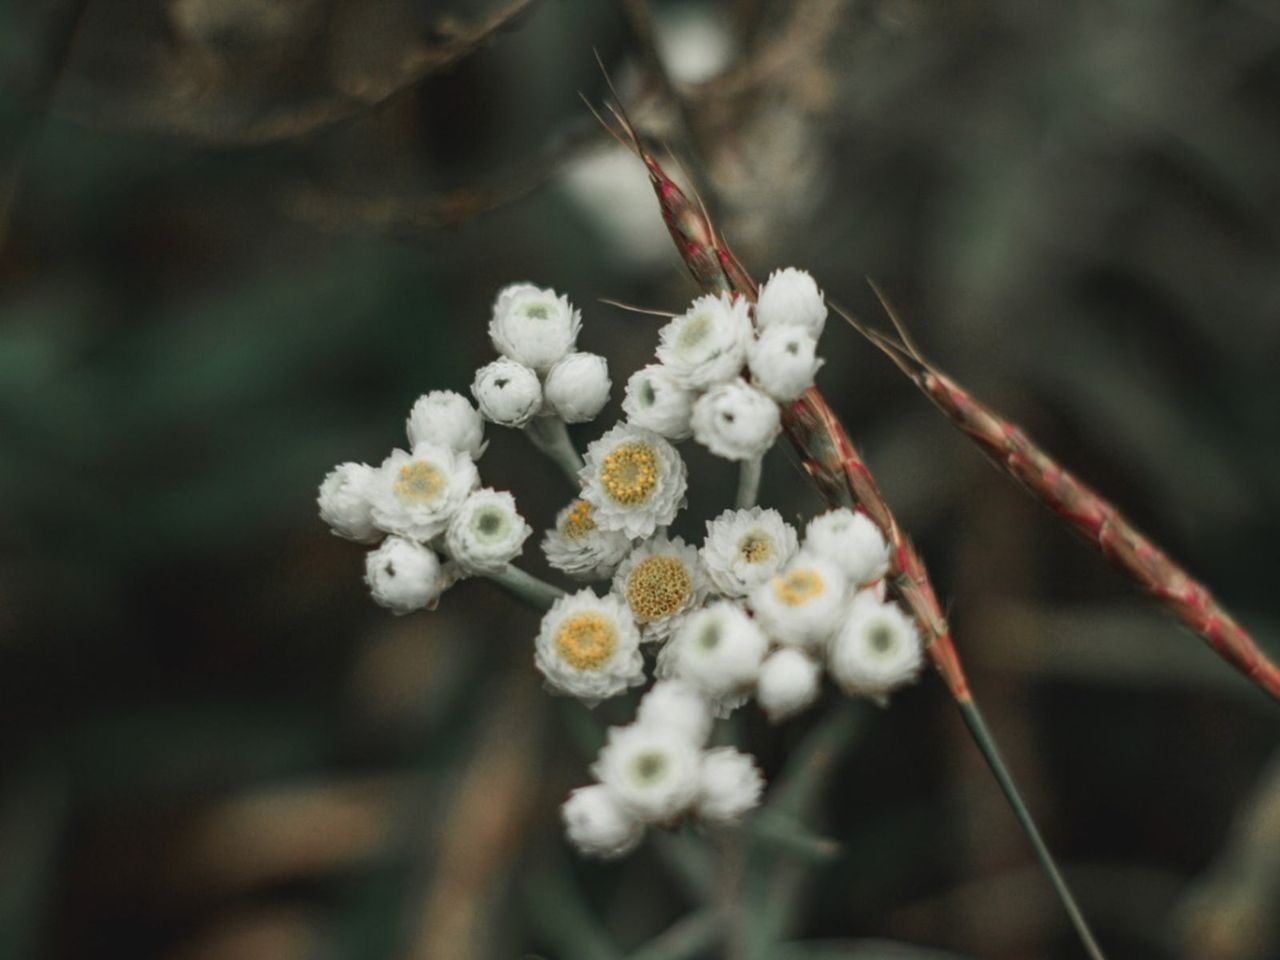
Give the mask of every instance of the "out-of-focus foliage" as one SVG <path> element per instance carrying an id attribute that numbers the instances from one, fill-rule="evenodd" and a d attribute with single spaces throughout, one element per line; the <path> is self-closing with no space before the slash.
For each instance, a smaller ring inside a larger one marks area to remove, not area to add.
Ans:
<path id="1" fill-rule="evenodd" d="M 766 814 L 736 843 L 680 833 L 655 839 L 624 865 L 580 864 L 561 843 L 556 807 L 626 703 L 587 712 L 541 694 L 530 663 L 536 619 L 477 582 L 457 587 L 434 614 L 393 620 L 363 596 L 360 550 L 329 536 L 314 516 L 315 484 L 335 461 L 382 458 L 419 392 L 464 387 L 489 353 L 483 325 L 496 288 L 526 278 L 566 291 L 585 311 L 584 346 L 608 354 L 617 386 L 653 350 L 653 320 L 598 303 L 602 296 L 667 310 L 689 298 L 638 165 L 615 156 L 576 95 L 602 96 L 596 47 L 644 131 L 672 145 L 750 270 L 808 266 L 837 300 L 873 317 L 864 274 L 886 285 L 930 354 L 1120 504 L 1277 651 L 1280 518 L 1280 14 L 1259 0 L 1060 4 L 1005 0 L 736 0 L 651 5 L 667 82 L 654 75 L 640 5 L 578 0 L 413 4 L 399 0 L 17 0 L 0 8 L 0 680 L 5 714 L 0 801 L 0 956 L 282 958 L 721 956 L 721 909 L 732 900 L 735 958 L 1076 957 L 1055 904 L 943 694 L 928 680 L 883 712 L 855 713 L 832 697 L 810 720 L 773 731 L 752 715 L 733 732 L 758 744 L 776 791 Z M 986 711 L 1113 957 L 1263 959 L 1279 951 L 1278 713 L 998 476 L 851 331 L 831 324 L 821 380 L 931 564 Z M 497 431 L 481 465 L 486 483 L 513 487 L 530 521 L 544 526 L 570 494 L 516 436 Z M 781 452 L 766 464 L 766 497 L 802 515 L 819 504 Z M 732 473 L 696 455 L 687 534 L 696 536 Z"/>

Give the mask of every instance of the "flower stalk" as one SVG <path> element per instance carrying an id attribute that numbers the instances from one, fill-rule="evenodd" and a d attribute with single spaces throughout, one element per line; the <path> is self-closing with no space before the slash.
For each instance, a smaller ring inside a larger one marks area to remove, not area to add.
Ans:
<path id="1" fill-rule="evenodd" d="M 518 599 L 536 609 L 543 611 L 549 610 L 556 600 L 565 595 L 565 590 L 548 583 L 516 566 L 509 564 L 495 572 L 486 574 L 486 578 L 505 589 Z"/>
<path id="2" fill-rule="evenodd" d="M 762 473 L 763 456 L 758 456 L 742 461 L 740 465 L 737 489 L 735 499 L 735 506 L 739 509 L 749 509 L 757 504 Z"/>
<path id="3" fill-rule="evenodd" d="M 531 443 L 557 466 L 569 481 L 570 485 L 576 489 L 579 485 L 579 474 L 583 466 L 583 461 L 573 444 L 564 421 L 559 416 L 536 416 L 525 426 L 524 431 Z"/>

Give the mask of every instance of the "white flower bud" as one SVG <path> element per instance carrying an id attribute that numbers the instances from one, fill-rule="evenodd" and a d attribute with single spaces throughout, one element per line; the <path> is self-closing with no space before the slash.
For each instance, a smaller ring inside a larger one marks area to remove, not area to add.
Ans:
<path id="1" fill-rule="evenodd" d="M 507 427 L 522 427 L 538 413 L 543 401 L 541 385 L 536 374 L 528 367 L 507 358 L 500 358 L 478 370 L 471 388 L 484 419 Z"/>
<path id="2" fill-rule="evenodd" d="M 442 566 L 438 557 L 431 549 L 409 540 L 393 536 L 367 555 L 365 581 L 369 585 L 374 601 L 398 615 L 406 614 L 424 608 L 433 608 L 445 585 Z"/>
<path id="3" fill-rule="evenodd" d="M 827 309 L 823 294 L 810 274 L 805 271 L 789 267 L 772 273 L 759 291 L 755 314 L 757 325 L 762 331 L 777 324 L 804 326 L 816 340 L 821 335 L 827 316 Z"/>
<path id="4" fill-rule="evenodd" d="M 628 379 L 622 408 L 632 426 L 652 431 L 670 440 L 683 440 L 691 435 L 690 421 L 695 394 L 678 383 L 670 371 L 662 364 L 652 364 L 637 371 Z"/>
<path id="5" fill-rule="evenodd" d="M 750 602 L 757 619 L 772 638 L 781 644 L 812 648 L 818 648 L 831 637 L 841 621 L 847 588 L 845 576 L 839 568 L 822 558 L 802 551 L 779 573 L 752 591 Z"/>
<path id="6" fill-rule="evenodd" d="M 922 646 L 914 623 L 897 605 L 880 601 L 873 591 L 859 591 L 849 606 L 845 622 L 830 646 L 828 665 L 833 679 L 848 693 L 883 698 L 892 690 L 914 680 L 922 664 Z"/>
<path id="7" fill-rule="evenodd" d="M 696 804 L 697 815 L 705 822 L 725 826 L 737 824 L 748 812 L 758 806 L 764 787 L 764 780 L 752 757 L 731 747 L 723 747 L 707 751 L 701 758 L 699 781 L 699 792 Z"/>
<path id="8" fill-rule="evenodd" d="M 699 747 L 704 746 L 710 736 L 713 720 L 709 705 L 705 697 L 692 686 L 681 680 L 660 680 L 640 699 L 636 719 L 637 724 L 655 727 L 666 727 L 686 737 L 692 743 Z"/>
<path id="9" fill-rule="evenodd" d="M 695 439 L 717 456 L 738 461 L 756 458 L 766 452 L 780 431 L 780 414 L 777 404 L 767 395 L 738 378 L 731 382 L 714 386 L 695 402 L 691 421 Z"/>
<path id="10" fill-rule="evenodd" d="M 753 384 L 781 403 L 796 399 L 814 382 L 814 378 L 823 361 L 816 357 L 817 341 L 807 329 L 798 325 L 775 325 L 762 330 L 748 351 L 748 362 Z"/>
<path id="11" fill-rule="evenodd" d="M 570 354 L 555 363 L 547 375 L 544 387 L 544 394 L 548 405 L 565 423 L 581 423 L 593 420 L 608 402 L 611 385 L 605 358 L 595 354 L 579 352 Z"/>
<path id="12" fill-rule="evenodd" d="M 328 473 L 320 486 L 317 500 L 321 519 L 330 526 L 335 535 L 358 542 L 375 542 L 381 535 L 373 522 L 371 510 L 371 495 L 377 472 L 374 468 L 362 463 L 347 462 L 339 465 Z"/>
<path id="13" fill-rule="evenodd" d="M 718 601 L 690 615 L 661 653 L 663 670 L 694 685 L 711 698 L 730 698 L 740 695 L 754 685 L 769 643 L 763 631 L 737 604 L 727 601 Z"/>
<path id="14" fill-rule="evenodd" d="M 600 782 L 609 787 L 625 809 L 642 821 L 658 823 L 669 822 L 689 808 L 699 794 L 700 750 L 685 737 L 666 728 L 632 725 L 608 730 L 607 741 L 592 769 Z"/>
<path id="15" fill-rule="evenodd" d="M 806 528 L 804 549 L 827 559 L 841 568 L 854 586 L 866 585 L 882 578 L 889 568 L 889 549 L 880 531 L 866 514 L 846 508 L 836 508 L 812 519 Z"/>
<path id="16" fill-rule="evenodd" d="M 449 554 L 463 571 L 474 574 L 497 572 L 518 555 L 532 530 L 517 510 L 515 500 L 510 493 L 485 488 L 474 492 L 468 496 L 450 522 L 446 537 Z"/>
<path id="17" fill-rule="evenodd" d="M 530 284 L 522 283 L 510 285 L 502 290 L 495 300 L 489 331 L 495 349 L 503 355 L 540 373 L 546 373 L 550 367 L 573 349 L 581 324 L 580 312 L 574 309 L 567 298 L 550 289 L 540 289 Z"/>
<path id="18" fill-rule="evenodd" d="M 583 854 L 609 859 L 625 855 L 634 849 L 642 839 L 644 825 L 626 811 L 609 788 L 600 783 L 574 790 L 562 806 L 561 813 L 568 839 Z"/>
<path id="19" fill-rule="evenodd" d="M 687 312 L 673 319 L 661 329 L 657 356 L 679 383 L 690 389 L 704 389 L 730 380 L 738 376 L 745 362 L 747 348 L 753 335 L 748 302 L 743 298 L 730 299 L 728 295 L 708 296 L 698 297 Z"/>
<path id="20" fill-rule="evenodd" d="M 783 647 L 770 654 L 762 663 L 755 696 L 772 723 L 777 723 L 800 712 L 814 703 L 820 692 L 821 666 L 801 651 L 791 647 Z"/>
<path id="21" fill-rule="evenodd" d="M 485 449 L 483 421 L 478 412 L 464 396 L 452 391 L 433 391 L 421 396 L 414 404 L 405 423 L 411 448 L 421 442 L 449 447 L 458 452 L 465 453 L 473 459 L 478 459 Z"/>

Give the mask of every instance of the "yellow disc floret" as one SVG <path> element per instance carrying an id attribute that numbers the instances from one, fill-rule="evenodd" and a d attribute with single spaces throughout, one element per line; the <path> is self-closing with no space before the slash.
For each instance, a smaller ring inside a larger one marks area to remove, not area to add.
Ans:
<path id="1" fill-rule="evenodd" d="M 587 500 L 578 500 L 573 505 L 563 519 L 561 526 L 561 535 L 570 540 L 580 539 L 596 529 L 596 524 L 592 516 L 592 506 Z"/>
<path id="2" fill-rule="evenodd" d="M 565 619 L 556 631 L 554 641 L 557 652 L 564 661 L 579 671 L 595 670 L 609 660 L 617 647 L 617 632 L 609 616 L 593 611 L 586 611 L 571 616 Z"/>
<path id="3" fill-rule="evenodd" d="M 641 560 L 627 578 L 625 591 L 627 601 L 634 616 L 640 623 L 651 623 L 679 612 L 692 599 L 693 583 L 691 575 L 683 561 L 679 557 L 668 555 L 656 555 Z"/>
<path id="4" fill-rule="evenodd" d="M 788 606 L 794 607 L 802 605 L 825 593 L 825 585 L 821 576 L 813 569 L 801 568 L 774 578 L 772 588 L 777 599 Z"/>
<path id="5" fill-rule="evenodd" d="M 770 558 L 773 553 L 773 545 L 771 539 L 756 533 L 750 533 L 739 542 L 739 552 L 746 561 L 753 564 L 762 562 Z"/>
<path id="6" fill-rule="evenodd" d="M 398 499 L 427 503 L 439 496 L 445 484 L 444 475 L 433 465 L 421 459 L 401 466 L 393 488 Z"/>
<path id="7" fill-rule="evenodd" d="M 601 465 L 600 480 L 605 491 L 614 502 L 626 506 L 635 506 L 645 503 L 658 485 L 658 461 L 655 451 L 649 444 L 642 442 L 629 442 L 621 444 L 604 457 Z"/>

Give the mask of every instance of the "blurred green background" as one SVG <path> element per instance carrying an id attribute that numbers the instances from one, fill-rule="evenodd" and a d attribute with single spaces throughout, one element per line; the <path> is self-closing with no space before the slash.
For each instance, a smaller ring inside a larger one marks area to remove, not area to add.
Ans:
<path id="1" fill-rule="evenodd" d="M 601 297 L 677 311 L 694 293 L 665 237 L 641 167 L 609 144 L 577 96 L 603 97 L 596 48 L 644 131 L 680 156 L 752 273 L 800 264 L 865 318 L 878 317 L 862 278 L 878 277 L 938 364 L 1022 424 L 1202 577 L 1273 652 L 1280 652 L 1280 379 L 1280 9 L 1261 0 L 1052 3 L 1025 0 L 723 0 L 713 3 L 300 0 L 9 0 L 0 7 L 0 697 L 0 957 L 211 959 L 526 957 L 1044 958 L 1082 955 L 940 684 L 930 677 L 884 710 L 854 710 L 837 699 L 776 731 L 749 714 L 734 729 L 774 778 L 773 816 L 726 843 L 687 832 L 654 839 L 621 865 L 582 864 L 561 842 L 556 805 L 585 776 L 601 725 L 630 717 L 625 702 L 591 713 L 541 693 L 530 658 L 537 618 L 480 581 L 457 586 L 434 613 L 392 619 L 365 596 L 361 549 L 330 536 L 314 513 L 315 486 L 334 462 L 383 458 L 420 392 L 465 387 L 490 354 L 484 328 L 495 291 L 525 279 L 565 291 L 584 311 L 583 347 L 609 356 L 616 391 L 653 350 L 658 321 L 599 303 Z M 933 570 L 976 691 L 1043 826 L 1113 957 L 1254 960 L 1280 956 L 1280 712 L 1003 479 L 849 328 L 830 323 L 821 380 Z M 513 488 L 532 523 L 544 527 L 571 493 L 518 435 L 496 429 L 480 467 L 486 484 Z M 695 483 L 681 533 L 695 538 L 733 479 L 729 467 L 689 450 Z M 764 500 L 796 519 L 820 508 L 781 446 L 766 463 Z M 726 947 L 714 912 L 728 900 L 743 910 Z M 534 539 L 525 559 L 546 572 Z"/>

